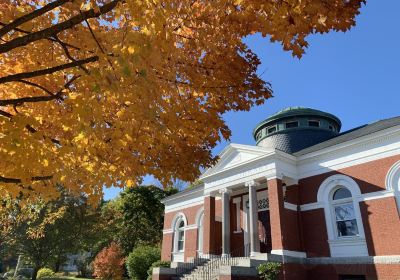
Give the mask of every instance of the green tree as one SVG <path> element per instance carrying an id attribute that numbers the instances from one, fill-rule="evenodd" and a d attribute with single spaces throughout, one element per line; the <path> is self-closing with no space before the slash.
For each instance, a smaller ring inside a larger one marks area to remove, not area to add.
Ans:
<path id="1" fill-rule="evenodd" d="M 40 200 L 21 205 L 12 200 L 5 201 L 6 205 L 1 211 L 0 222 L 2 226 L 0 231 L 2 242 L 2 250 L 25 256 L 24 259 L 30 263 L 34 269 L 32 279 L 36 279 L 38 270 L 45 266 L 51 266 L 57 271 L 65 261 L 68 253 L 75 253 L 84 249 L 90 242 L 89 238 L 93 232 L 94 226 L 99 216 L 93 208 L 87 204 L 85 199 L 81 197 L 70 197 L 62 195 L 58 200 L 44 203 Z"/>
<path id="2" fill-rule="evenodd" d="M 171 194 L 176 193 L 176 190 L 172 188 L 163 190 L 154 186 L 141 186 L 134 188 L 129 188 L 122 192 L 120 198 L 120 204 L 122 215 L 119 238 L 119 240 L 124 250 L 125 254 L 129 254 L 138 244 L 157 244 L 161 242 L 162 234 L 164 211 L 164 206 L 161 202 L 162 199 Z"/>

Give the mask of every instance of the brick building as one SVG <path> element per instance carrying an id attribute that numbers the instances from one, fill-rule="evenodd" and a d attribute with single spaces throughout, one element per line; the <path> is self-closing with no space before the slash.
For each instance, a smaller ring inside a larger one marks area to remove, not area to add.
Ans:
<path id="1" fill-rule="evenodd" d="M 308 108 L 294 107 L 282 110 L 259 124 L 254 130 L 255 146 L 231 144 L 222 151 L 218 163 L 203 173 L 200 178 L 202 183 L 191 189 L 183 191 L 164 200 L 165 212 L 162 251 L 162 259 L 172 261 L 175 268 L 196 258 L 213 259 L 223 257 L 242 257 L 250 263 L 241 277 L 240 270 L 227 267 L 220 268 L 219 279 L 252 279 L 251 264 L 271 260 L 283 261 L 282 279 L 400 279 L 400 117 L 380 121 L 340 133 L 341 123 L 337 117 L 324 112 Z M 154 278 L 161 279 L 163 274 L 173 274 L 172 269 L 160 271 Z"/>

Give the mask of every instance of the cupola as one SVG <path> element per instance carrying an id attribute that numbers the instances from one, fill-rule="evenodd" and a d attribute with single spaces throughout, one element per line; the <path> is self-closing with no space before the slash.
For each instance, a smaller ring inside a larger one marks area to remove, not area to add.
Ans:
<path id="1" fill-rule="evenodd" d="M 253 136 L 256 141 L 258 146 L 274 148 L 281 150 L 288 153 L 294 153 L 303 149 L 314 145 L 332 138 L 339 134 L 341 127 L 341 122 L 339 118 L 329 113 L 314 109 L 302 107 L 288 107 L 274 114 L 257 125 L 253 132 Z"/>

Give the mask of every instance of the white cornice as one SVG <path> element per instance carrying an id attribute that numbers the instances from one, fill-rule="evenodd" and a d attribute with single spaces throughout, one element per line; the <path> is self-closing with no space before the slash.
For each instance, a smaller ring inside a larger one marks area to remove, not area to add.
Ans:
<path id="1" fill-rule="evenodd" d="M 339 150 L 343 150 L 347 148 L 351 148 L 355 146 L 364 146 L 370 144 L 374 142 L 381 142 L 385 139 L 389 138 L 393 136 L 399 136 L 400 126 L 395 126 L 390 128 L 367 135 L 351 140 L 347 141 L 312 152 L 297 157 L 299 164 L 305 163 L 307 159 L 313 161 L 317 157 L 321 157 L 327 154 L 333 153 Z"/>

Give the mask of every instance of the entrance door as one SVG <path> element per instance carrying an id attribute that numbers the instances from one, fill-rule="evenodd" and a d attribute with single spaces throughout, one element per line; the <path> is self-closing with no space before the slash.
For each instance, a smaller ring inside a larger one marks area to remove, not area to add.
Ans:
<path id="1" fill-rule="evenodd" d="M 263 205 L 265 204 L 263 200 L 265 200 L 266 196 L 258 194 L 258 202 L 257 204 L 263 206 L 258 211 L 258 226 L 260 241 L 260 253 L 270 253 L 272 249 L 271 236 L 270 216 L 269 212 L 267 205 Z M 249 243 L 250 245 L 249 226 L 249 204 L 248 199 L 249 201 L 248 195 L 244 195 L 243 198 L 245 216 L 244 223 L 244 245 L 247 250 L 245 250 L 245 256 L 248 256 L 250 252 L 250 248 Z"/>
<path id="2" fill-rule="evenodd" d="M 258 216 L 259 224 L 258 228 L 259 232 L 260 246 L 260 252 L 263 253 L 270 253 L 272 249 L 271 238 L 271 237 L 270 215 L 269 210 L 264 210 L 266 211 L 262 211 L 258 212 Z"/>

